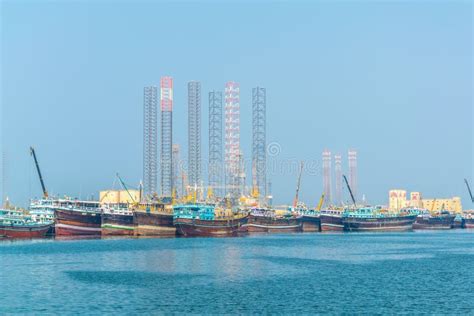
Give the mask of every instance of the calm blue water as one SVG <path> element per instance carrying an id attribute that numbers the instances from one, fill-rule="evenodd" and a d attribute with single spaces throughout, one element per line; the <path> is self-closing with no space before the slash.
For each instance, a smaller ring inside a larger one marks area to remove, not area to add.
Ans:
<path id="1" fill-rule="evenodd" d="M 423 232 L 392 234 L 319 234 L 265 235 L 236 238 L 211 239 L 207 238 L 83 240 L 69 241 L 39 240 L 35 241 L 0 242 L 0 313 L 47 313 L 80 314 L 121 313 L 300 313 L 429 313 L 474 314 L 474 231 L 457 230 L 446 232 Z"/>

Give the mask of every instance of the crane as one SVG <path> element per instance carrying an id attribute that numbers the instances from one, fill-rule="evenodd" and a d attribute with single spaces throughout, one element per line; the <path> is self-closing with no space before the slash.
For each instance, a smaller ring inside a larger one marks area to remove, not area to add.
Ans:
<path id="1" fill-rule="evenodd" d="M 127 187 L 117 172 L 116 175 L 122 186 L 126 191 L 134 204 L 137 203 L 129 191 Z"/>
<path id="2" fill-rule="evenodd" d="M 32 147 L 30 147 L 30 154 L 33 156 L 35 164 L 39 178 L 42 188 L 44 198 L 48 198 L 49 196 L 49 195 L 46 189 L 42 176 L 39 165 L 34 148 Z"/>
<path id="3" fill-rule="evenodd" d="M 297 184 L 295 198 L 293 202 L 293 208 L 295 209 L 297 205 L 299 197 L 299 193 L 300 187 L 301 179 L 303 168 L 303 162 L 301 162 L 300 167 L 300 169 Z"/>
<path id="4" fill-rule="evenodd" d="M 430 212 L 432 213 L 434 211 L 435 205 L 435 204 L 437 200 L 438 199 L 434 198 L 431 206 Z"/>
<path id="5" fill-rule="evenodd" d="M 347 179 L 345 175 L 343 175 L 343 177 L 345 181 L 346 185 L 348 189 L 353 203 L 355 207 L 357 207 L 356 202 L 351 189 Z"/>
<path id="6" fill-rule="evenodd" d="M 464 181 L 467 187 L 472 203 L 474 203 L 474 198 L 470 187 L 467 179 L 464 179 Z"/>
<path id="7" fill-rule="evenodd" d="M 317 208 L 318 213 L 321 209 L 324 201 L 325 195 L 323 192 L 322 194 L 317 207 Z"/>

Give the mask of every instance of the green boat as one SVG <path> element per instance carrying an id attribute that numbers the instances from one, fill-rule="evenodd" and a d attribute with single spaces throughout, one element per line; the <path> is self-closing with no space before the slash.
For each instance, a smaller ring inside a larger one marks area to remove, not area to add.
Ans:
<path id="1" fill-rule="evenodd" d="M 407 212 L 390 212 L 377 205 L 376 207 L 363 207 L 355 209 L 346 209 L 342 215 L 342 221 L 345 231 L 402 231 L 411 230 L 414 222 L 417 216 L 416 214 L 411 214 Z"/>
<path id="2" fill-rule="evenodd" d="M 46 220 L 40 221 L 36 221 L 32 219 L 32 217 L 19 210 L 4 209 L 0 209 L 0 236 L 4 238 L 44 238 L 55 222 Z"/>

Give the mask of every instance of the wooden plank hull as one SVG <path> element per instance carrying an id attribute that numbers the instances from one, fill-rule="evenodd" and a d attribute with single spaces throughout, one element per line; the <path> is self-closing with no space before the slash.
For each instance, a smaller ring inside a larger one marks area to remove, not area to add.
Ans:
<path id="1" fill-rule="evenodd" d="M 260 216 L 256 216 L 250 215 L 248 218 L 248 224 L 244 225 L 249 233 L 279 233 L 298 232 L 302 232 L 302 217 L 292 218 L 279 218 Z"/>
<path id="2" fill-rule="evenodd" d="M 318 216 L 312 215 L 303 215 L 302 220 L 302 228 L 303 232 L 317 232 L 321 231 L 321 221 L 319 217 L 319 214 Z"/>
<path id="3" fill-rule="evenodd" d="M 84 212 L 76 210 L 56 209 L 55 212 L 55 232 L 56 236 L 92 236 L 90 235 L 101 236 L 101 213 L 97 212 Z"/>
<path id="4" fill-rule="evenodd" d="M 411 230 L 414 222 L 416 218 L 416 214 L 411 216 L 399 216 L 393 217 L 371 218 L 346 217 L 342 219 L 344 226 L 344 230 L 349 231 L 369 232 L 378 231 L 382 232 L 391 231 L 404 231 Z"/>
<path id="5" fill-rule="evenodd" d="M 324 214 L 320 214 L 321 231 L 325 232 L 326 231 L 337 231 L 341 232 L 344 230 L 344 226 L 342 220 L 342 216 L 330 215 Z"/>
<path id="6" fill-rule="evenodd" d="M 135 228 L 134 221 L 134 216 L 130 214 L 130 215 L 121 214 L 104 213 L 102 216 L 102 236 L 133 236 Z"/>
<path id="7" fill-rule="evenodd" d="M 163 213 L 144 212 L 136 211 L 134 214 L 134 227 L 135 225 L 134 234 L 136 236 L 176 236 L 176 228 L 173 223 L 173 214 Z"/>
<path id="8" fill-rule="evenodd" d="M 134 230 L 136 230 L 132 227 L 130 228 L 121 227 L 119 226 L 111 225 L 109 226 L 102 226 L 101 231 L 101 236 L 134 236 Z"/>
<path id="9" fill-rule="evenodd" d="M 238 219 L 220 220 L 206 220 L 194 219 L 180 218 L 173 220 L 176 227 L 176 231 L 178 235 L 187 236 L 196 236 L 219 237 L 225 237 L 236 236 L 239 232 L 243 231 L 239 229 L 247 223 L 248 217 Z"/>
<path id="10" fill-rule="evenodd" d="M 455 217 L 454 215 L 448 215 L 444 216 L 418 216 L 415 221 L 413 225 L 413 229 L 420 230 L 445 230 L 452 229 Z"/>
<path id="11" fill-rule="evenodd" d="M 464 228 L 469 229 L 474 229 L 474 218 L 465 218 L 463 224 Z"/>
<path id="12" fill-rule="evenodd" d="M 64 224 L 59 223 L 55 225 L 55 230 L 56 236 L 65 236 L 69 237 L 76 236 L 101 236 L 102 231 L 100 227 L 85 227 L 81 226 Z"/>
<path id="13" fill-rule="evenodd" d="M 0 237 L 7 238 L 44 238 L 53 225 L 51 224 L 45 224 L 43 225 L 31 226 L 25 225 L 27 226 L 12 226 L 0 225 Z"/>

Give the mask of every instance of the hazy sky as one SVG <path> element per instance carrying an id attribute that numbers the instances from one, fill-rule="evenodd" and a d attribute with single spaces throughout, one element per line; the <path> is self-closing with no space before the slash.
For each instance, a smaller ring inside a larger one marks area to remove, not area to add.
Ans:
<path id="1" fill-rule="evenodd" d="M 241 140 L 244 154 L 248 160 L 251 154 L 251 88 L 257 85 L 267 87 L 267 140 L 279 144 L 282 152 L 271 159 L 284 169 L 269 173 L 276 203 L 291 203 L 295 190 L 296 174 L 284 166 L 302 160 L 318 169 L 306 171 L 302 179 L 301 198 L 310 205 L 316 204 L 322 190 L 321 153 L 324 148 L 343 155 L 344 169 L 347 170 L 347 150 L 354 147 L 358 152 L 360 198 L 364 194 L 370 203 L 386 203 L 389 188 L 400 188 L 421 191 L 425 197 L 462 195 L 464 208 L 472 207 L 462 180 L 467 176 L 473 184 L 473 45 L 472 5 L 469 1 L 369 2 L 243 2 L 224 5 L 216 1 L 170 2 L 148 1 L 78 1 L 66 4 L 60 1 L 1 1 L 1 95 L 2 115 L 1 128 L 5 161 L 5 192 L 15 203 L 25 205 L 29 198 L 41 195 L 40 187 L 28 149 L 31 144 L 36 147 L 46 184 L 51 192 L 85 197 L 112 186 L 117 170 L 129 184 L 138 184 L 142 176 L 142 136 L 143 86 L 158 85 L 161 76 L 168 75 L 174 77 L 174 140 L 187 152 L 187 81 L 201 80 L 203 100 L 203 160 L 207 160 L 208 90 L 223 89 L 226 81 L 233 80 L 241 84 Z"/>

